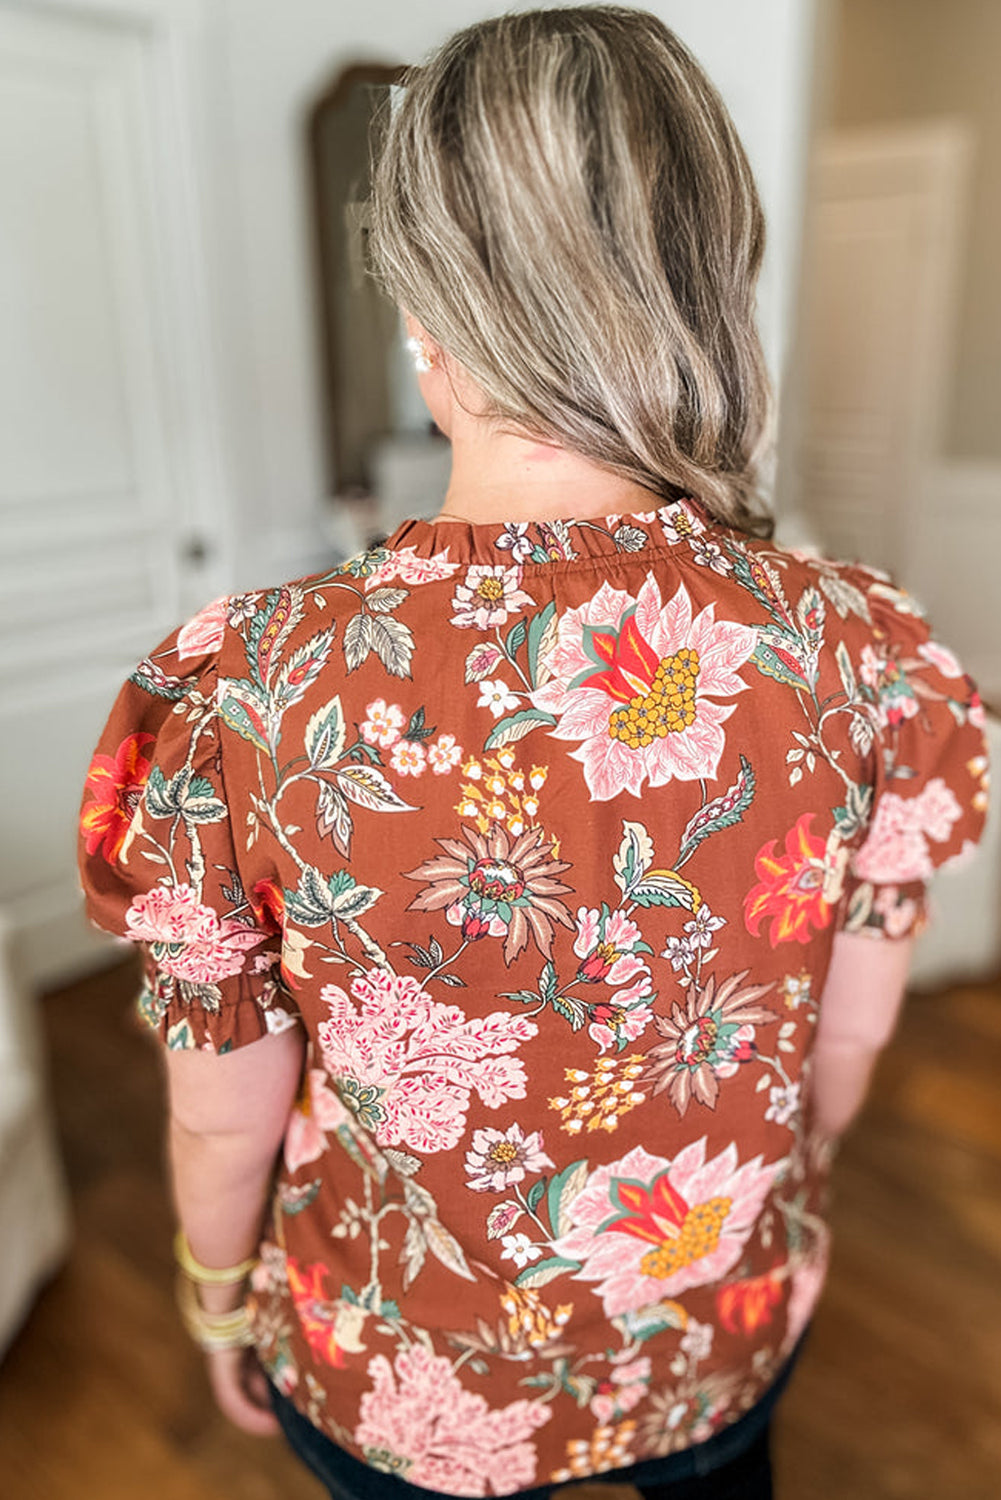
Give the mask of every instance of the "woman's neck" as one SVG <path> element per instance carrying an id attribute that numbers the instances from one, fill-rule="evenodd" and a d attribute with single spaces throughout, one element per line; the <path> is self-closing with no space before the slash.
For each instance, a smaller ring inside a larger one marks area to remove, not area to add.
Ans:
<path id="1" fill-rule="evenodd" d="M 438 519 L 490 523 L 588 518 L 653 510 L 664 502 L 653 492 L 564 448 L 504 432 L 473 418 L 454 422 L 452 434 L 452 465 L 450 481 Z"/>

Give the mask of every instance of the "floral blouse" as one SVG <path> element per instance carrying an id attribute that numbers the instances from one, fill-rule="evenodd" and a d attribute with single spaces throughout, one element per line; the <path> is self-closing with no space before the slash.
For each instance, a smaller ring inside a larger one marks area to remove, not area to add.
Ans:
<path id="1" fill-rule="evenodd" d="M 836 930 L 897 938 L 922 922 L 927 877 L 979 840 L 988 796 L 984 713 L 973 684 L 906 594 L 880 572 L 783 549 L 719 525 L 687 498 L 648 513 L 533 525 L 408 521 L 386 542 L 324 575 L 211 603 L 138 666 L 116 702 L 85 784 L 80 860 L 91 918 L 143 946 L 148 978 L 138 1009 L 168 1047 L 228 1051 L 298 1025 L 309 1043 L 248 1296 L 259 1356 L 272 1379 L 320 1430 L 372 1468 L 457 1495 L 488 1495 L 605 1472 L 706 1440 L 763 1396 L 810 1318 L 826 1273 L 825 1155 L 809 1131 L 811 1045 Z"/>

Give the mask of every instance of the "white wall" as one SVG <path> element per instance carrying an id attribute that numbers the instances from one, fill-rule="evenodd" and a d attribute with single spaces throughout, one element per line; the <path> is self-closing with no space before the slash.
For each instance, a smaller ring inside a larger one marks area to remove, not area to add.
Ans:
<path id="1" fill-rule="evenodd" d="M 247 578 L 295 571 L 314 542 L 324 489 L 318 353 L 304 137 L 305 117 L 311 102 L 340 67 L 359 61 L 413 62 L 454 30 L 492 12 L 481 0 L 440 0 L 432 7 L 401 0 L 370 0 L 360 7 L 323 0 L 215 0 L 210 4 L 213 160 L 207 162 L 206 205 L 216 252 L 216 309 L 228 370 L 227 410 L 232 478 L 245 537 L 239 569 Z M 762 334 L 773 373 L 779 379 L 785 362 L 796 277 L 803 168 L 809 110 L 814 0 L 665 0 L 650 7 L 672 26 L 706 66 L 730 108 L 757 177 L 768 223 L 768 247 L 760 297 Z"/>

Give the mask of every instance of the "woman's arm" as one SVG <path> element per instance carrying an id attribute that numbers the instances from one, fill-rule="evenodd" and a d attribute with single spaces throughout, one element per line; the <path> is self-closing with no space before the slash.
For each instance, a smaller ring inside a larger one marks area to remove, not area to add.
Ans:
<path id="1" fill-rule="evenodd" d="M 178 1219 L 196 1259 L 208 1267 L 230 1267 L 255 1254 L 270 1191 L 273 1169 L 300 1082 L 305 1048 L 303 1028 L 297 1026 L 219 1056 L 197 1050 L 165 1052 L 170 1111 L 168 1135 L 172 1188 Z M 265 1434 L 275 1430 L 260 1372 L 252 1369 L 243 1350 L 228 1350 L 208 1355 L 209 1374 L 218 1403 L 227 1416 L 245 1430 Z M 198 1299 L 207 1312 L 227 1312 L 243 1301 L 242 1281 L 222 1287 L 199 1286 Z"/>
<path id="2" fill-rule="evenodd" d="M 911 938 L 893 939 L 868 937 L 860 933 L 840 932 L 834 938 L 831 962 L 822 995 L 813 1055 L 811 1085 L 814 1124 L 824 1137 L 839 1137 L 855 1117 L 865 1098 L 876 1059 L 896 1028 L 914 943 Z"/>

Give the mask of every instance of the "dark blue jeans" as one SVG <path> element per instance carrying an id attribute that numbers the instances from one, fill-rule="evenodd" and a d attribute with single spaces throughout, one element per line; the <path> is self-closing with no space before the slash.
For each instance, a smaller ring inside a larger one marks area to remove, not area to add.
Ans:
<path id="1" fill-rule="evenodd" d="M 646 1460 L 586 1482 L 632 1483 L 649 1500 L 772 1500 L 770 1441 L 772 1411 L 788 1382 L 809 1333 L 808 1325 L 770 1389 L 746 1414 L 711 1438 L 665 1458 Z M 272 1405 L 290 1447 L 327 1488 L 334 1500 L 455 1500 L 449 1496 L 373 1469 L 351 1456 L 315 1427 L 269 1382 Z M 518 1491 L 512 1500 L 546 1500 L 558 1484 Z"/>

